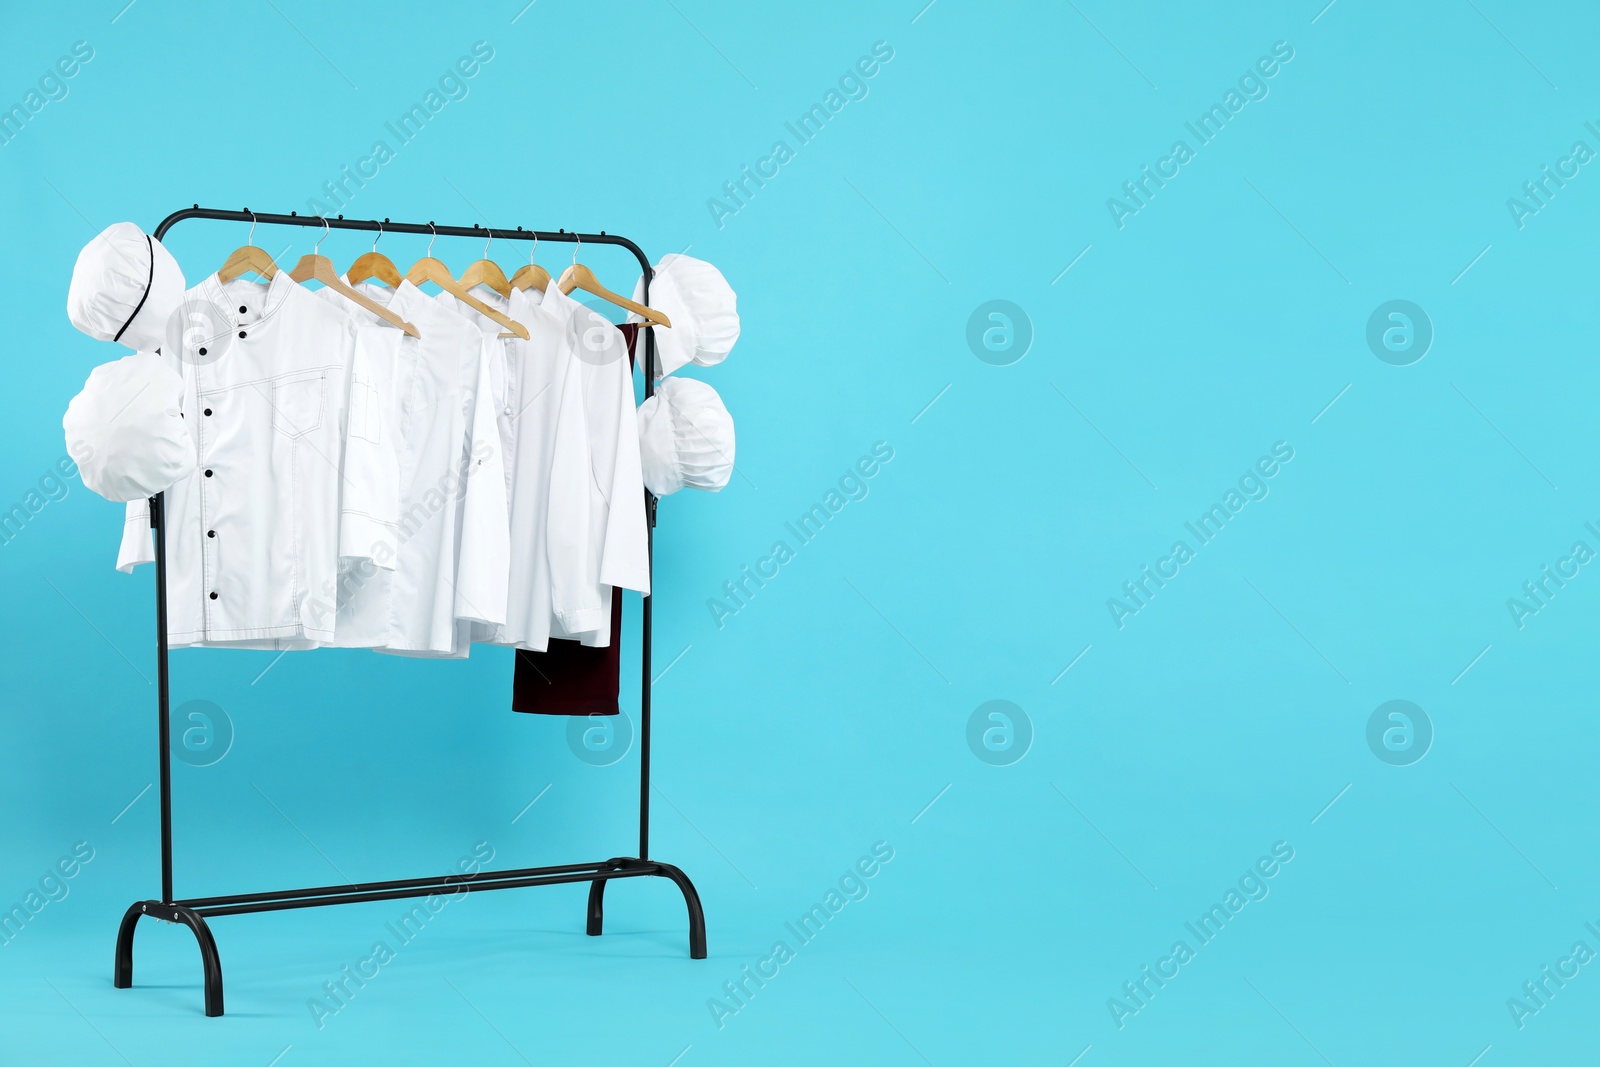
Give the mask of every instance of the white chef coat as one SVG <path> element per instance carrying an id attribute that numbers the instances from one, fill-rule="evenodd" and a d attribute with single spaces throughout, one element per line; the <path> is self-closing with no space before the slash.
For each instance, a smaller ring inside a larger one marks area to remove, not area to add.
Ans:
<path id="1" fill-rule="evenodd" d="M 354 288 L 416 326 L 421 337 L 411 338 L 329 288 L 318 290 L 366 321 L 360 331 L 372 331 L 394 346 L 393 374 L 381 380 L 379 402 L 397 427 L 399 544 L 394 571 L 377 570 L 364 560 L 352 563 L 343 577 L 335 644 L 424 656 L 466 656 L 474 628 L 504 625 L 509 563 L 509 524 L 501 444 L 492 406 L 488 369 L 500 346 L 472 322 L 403 281 L 397 290 L 367 282 Z"/>
<path id="2" fill-rule="evenodd" d="M 569 309 L 534 292 L 514 290 L 508 299 L 481 285 L 471 294 L 526 327 L 531 335 L 526 341 L 513 337 L 498 339 L 499 350 L 491 368 L 491 389 L 505 460 L 511 548 L 506 624 L 483 635 L 483 641 L 542 651 L 547 647 L 553 624 L 568 634 L 609 628 L 606 605 L 587 591 L 581 570 L 586 534 L 579 519 L 587 520 L 588 462 L 583 423 L 581 384 L 577 375 L 567 373 L 572 362 L 565 334 Z M 498 335 L 502 327 L 443 293 L 436 299 L 472 318 L 486 334 Z"/>
<path id="3" fill-rule="evenodd" d="M 399 459 L 399 412 L 396 381 L 402 373 L 401 339 L 406 339 L 402 331 L 386 324 L 379 326 L 377 317 L 329 288 L 323 287 L 309 291 L 355 320 L 355 343 L 362 349 L 368 374 L 353 380 L 349 401 L 349 434 L 362 434 L 369 425 L 389 431 L 396 450 L 396 462 L 383 471 L 381 478 L 370 486 L 371 493 L 392 501 L 391 509 L 398 518 L 401 497 Z M 397 527 L 372 546 L 364 556 L 357 554 L 354 546 L 341 543 L 336 587 L 333 647 L 371 648 L 380 646 L 388 637 L 387 603 L 399 551 L 399 532 Z M 388 561 L 388 569 L 377 565 L 379 559 Z"/>
<path id="4" fill-rule="evenodd" d="M 184 374 L 184 412 L 198 451 L 196 472 L 166 491 L 169 641 L 173 647 L 212 645 L 254 648 L 310 648 L 334 641 L 340 555 L 370 559 L 378 568 L 393 568 L 393 557 L 377 558 L 399 541 L 393 433 L 367 402 L 375 391 L 372 347 L 361 343 L 356 319 L 279 272 L 269 284 L 240 279 L 224 284 L 214 275 L 187 291 L 162 355 Z M 154 558 L 144 500 L 129 504 L 118 568 L 125 571 Z"/>
<path id="5" fill-rule="evenodd" d="M 597 607 L 606 624 L 582 632 L 567 628 L 559 617 L 553 621 L 551 636 L 576 638 L 586 645 L 602 648 L 609 644 L 612 587 L 650 592 L 650 570 L 642 472 L 632 372 L 624 336 L 609 320 L 552 286 L 544 301 L 544 308 L 567 320 L 565 357 L 581 388 L 587 475 L 583 480 L 585 506 L 578 515 L 576 531 L 582 534 L 574 574 L 582 587 L 574 596 Z"/>

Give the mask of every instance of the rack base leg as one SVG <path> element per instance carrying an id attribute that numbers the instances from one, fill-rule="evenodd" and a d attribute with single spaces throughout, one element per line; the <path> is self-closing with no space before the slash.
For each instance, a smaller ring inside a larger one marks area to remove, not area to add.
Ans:
<path id="1" fill-rule="evenodd" d="M 195 936 L 200 950 L 203 973 L 205 1016 L 218 1017 L 224 1014 L 223 986 L 219 955 L 212 935 L 204 919 L 189 908 L 152 901 L 134 903 L 123 916 L 117 936 L 114 964 L 113 984 L 116 989 L 132 987 L 134 933 L 139 919 L 146 915 L 187 926 Z"/>
<path id="2" fill-rule="evenodd" d="M 645 865 L 652 868 L 650 874 L 670 879 L 683 894 L 688 912 L 690 952 L 691 959 L 707 959 L 705 919 L 702 906 L 696 890 L 689 878 L 678 867 L 653 861 L 648 862 L 625 858 L 614 858 L 605 865 L 611 869 Z M 591 880 L 587 908 L 586 933 L 590 936 L 599 936 L 603 931 L 603 896 L 607 878 Z"/>
<path id="3" fill-rule="evenodd" d="M 705 922 L 703 910 L 697 891 L 687 876 L 677 867 L 667 864 L 657 863 L 658 873 L 674 882 L 683 894 L 688 912 L 689 926 L 690 955 L 692 959 L 705 959 L 707 955 Z"/>
<path id="4" fill-rule="evenodd" d="M 590 883 L 587 903 L 586 932 L 587 936 L 600 936 L 603 932 L 603 898 L 605 886 L 608 879 L 596 879 Z M 610 867 L 619 864 L 619 860 L 610 860 L 606 866 Z"/>

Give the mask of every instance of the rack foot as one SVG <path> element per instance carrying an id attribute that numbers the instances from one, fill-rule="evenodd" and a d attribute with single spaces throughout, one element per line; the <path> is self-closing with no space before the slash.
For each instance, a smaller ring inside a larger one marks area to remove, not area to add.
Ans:
<path id="1" fill-rule="evenodd" d="M 124 915 L 117 936 L 114 964 L 113 984 L 116 989 L 132 987 L 134 932 L 139 919 L 146 915 L 187 926 L 194 933 L 200 950 L 203 973 L 205 1016 L 218 1017 L 224 1014 L 223 986 L 219 955 L 212 935 L 204 919 L 190 908 L 153 901 L 144 901 L 133 904 Z"/>
<path id="2" fill-rule="evenodd" d="M 683 894 L 688 912 L 690 952 L 691 959 L 705 959 L 707 955 L 705 922 L 702 906 L 696 890 L 689 878 L 677 867 L 658 862 L 619 857 L 607 861 L 603 869 L 618 870 L 629 868 L 649 868 L 649 874 L 670 879 Z M 589 936 L 599 936 L 603 931 L 603 896 L 606 883 L 609 879 L 602 878 L 591 881 L 587 909 L 586 932 Z"/>
<path id="3" fill-rule="evenodd" d="M 603 932 L 603 896 L 607 879 L 594 879 L 590 884 L 587 903 L 586 932 L 587 936 L 600 936 Z M 626 862 L 618 857 L 607 861 L 602 869 L 614 869 Z"/>

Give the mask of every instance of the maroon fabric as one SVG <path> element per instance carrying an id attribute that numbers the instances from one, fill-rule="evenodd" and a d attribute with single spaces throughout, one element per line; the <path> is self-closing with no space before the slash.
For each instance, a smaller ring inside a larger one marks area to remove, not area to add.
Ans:
<path id="1" fill-rule="evenodd" d="M 573 640 L 552 639 L 545 653 L 517 649 L 514 675 L 512 711 L 556 715 L 613 715 L 619 713 L 620 655 L 623 597 L 620 590 L 613 589 L 610 642 L 606 648 L 588 648 Z"/>
<path id="2" fill-rule="evenodd" d="M 516 650 L 512 710 L 517 712 L 558 715 L 612 715 L 621 713 L 619 705 L 623 591 L 613 587 L 609 647 L 589 648 L 574 640 L 552 638 L 545 652 Z M 626 338 L 631 368 L 634 362 L 639 326 L 630 323 L 617 326 Z"/>

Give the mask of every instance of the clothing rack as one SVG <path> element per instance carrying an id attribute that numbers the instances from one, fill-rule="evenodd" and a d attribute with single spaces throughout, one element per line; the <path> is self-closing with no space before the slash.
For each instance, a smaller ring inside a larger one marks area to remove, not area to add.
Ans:
<path id="1" fill-rule="evenodd" d="M 207 920 L 219 916 L 507 888 L 589 882 L 586 933 L 593 937 L 602 934 L 604 888 L 612 879 L 655 876 L 671 880 L 682 892 L 688 909 L 690 958 L 707 958 L 703 909 L 693 883 L 678 867 L 649 859 L 652 601 L 648 593 L 642 599 L 639 822 L 639 854 L 594 862 L 183 899 L 174 897 L 170 737 L 170 707 L 164 498 L 159 493 L 150 500 L 156 570 L 157 678 L 162 893 L 160 899 L 135 902 L 125 913 L 117 935 L 113 983 L 116 988 L 131 988 L 133 937 L 138 920 L 145 915 L 189 927 L 198 941 L 203 971 L 205 1015 L 216 1018 L 225 1012 L 220 959 Z M 191 219 L 412 234 L 623 246 L 636 257 L 644 277 L 644 302 L 648 303 L 652 268 L 644 252 L 630 240 L 601 232 L 597 234 L 423 224 L 262 213 L 201 208 L 198 204 L 165 217 L 152 235 L 159 240 L 177 223 Z M 653 331 L 645 330 L 644 373 L 646 397 L 654 393 L 655 345 Z M 646 489 L 647 549 L 652 559 L 657 498 Z"/>

